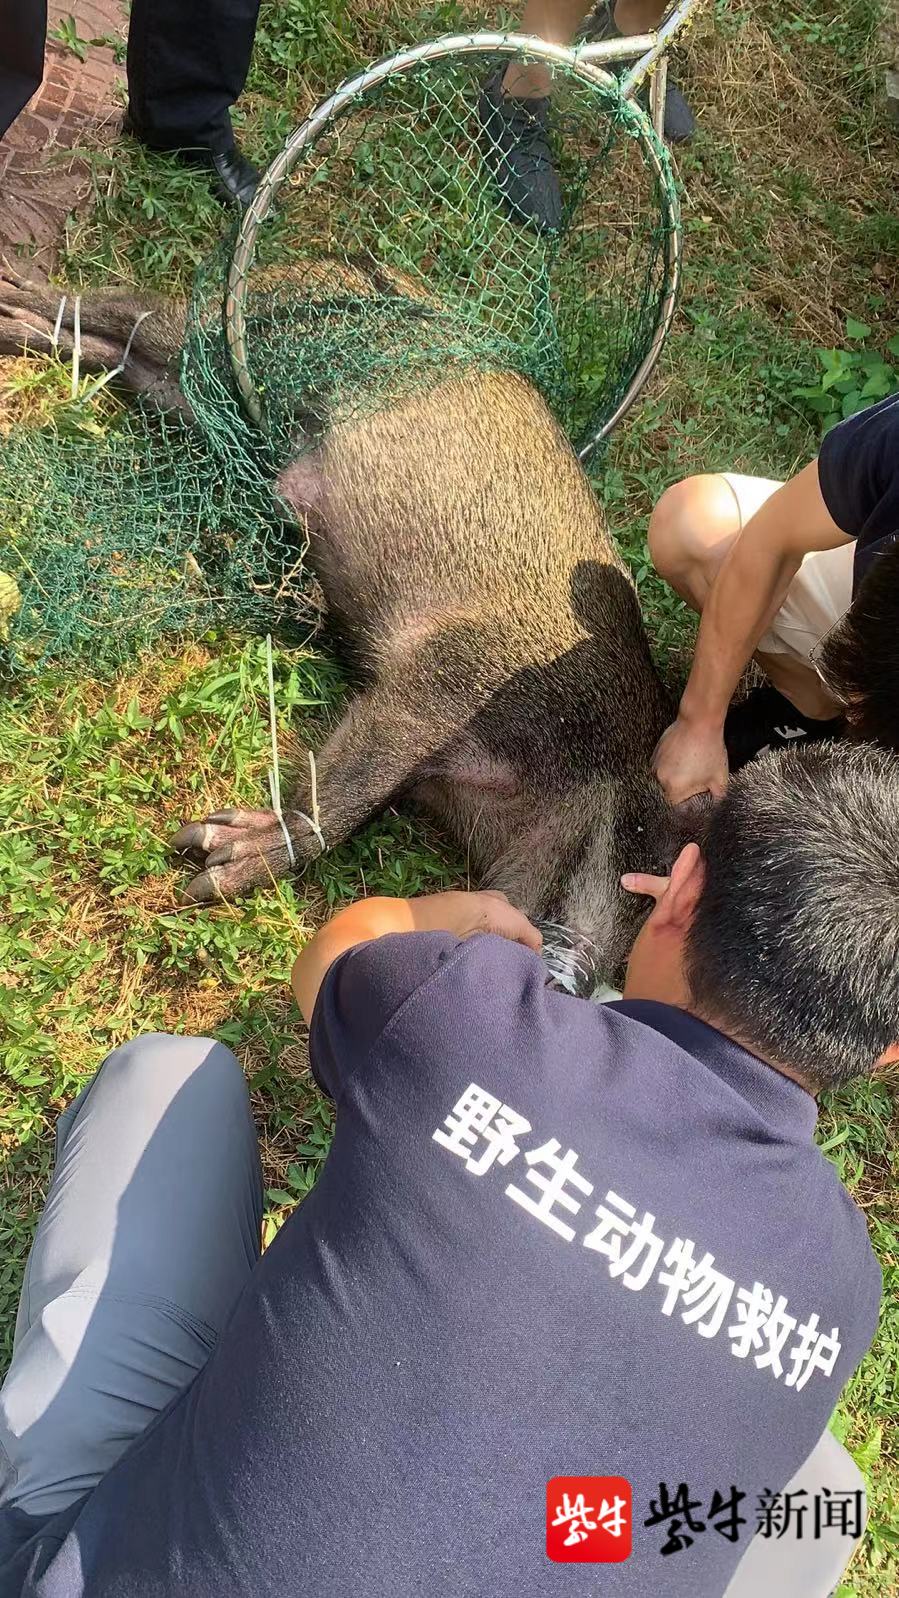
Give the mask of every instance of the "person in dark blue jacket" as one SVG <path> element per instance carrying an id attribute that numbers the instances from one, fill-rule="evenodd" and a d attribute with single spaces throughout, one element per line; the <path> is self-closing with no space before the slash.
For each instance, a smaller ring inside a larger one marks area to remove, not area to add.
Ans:
<path id="1" fill-rule="evenodd" d="M 333 1143 L 314 1188 L 260 1259 L 260 1162 L 243 1074 L 230 1050 L 212 1040 L 149 1035 L 118 1048 L 61 1120 L 55 1173 L 25 1275 L 11 1367 L 0 1395 L 0 1592 L 8 1598 L 436 1598 L 596 1598 L 757 1598 L 758 1593 L 826 1598 L 864 1526 L 864 1483 L 826 1424 L 875 1331 L 882 1283 L 863 1218 L 814 1140 L 817 1093 L 899 1059 L 899 790 L 890 756 L 849 743 L 765 756 L 734 778 L 700 848 L 688 844 L 667 878 L 624 878 L 654 904 L 632 950 L 623 1001 L 598 1005 L 550 989 L 536 929 L 497 893 L 363 900 L 338 914 L 297 957 L 292 986 L 310 1029 L 310 1067 L 337 1112 Z M 790 1511 L 807 1505 L 804 1540 Z"/>

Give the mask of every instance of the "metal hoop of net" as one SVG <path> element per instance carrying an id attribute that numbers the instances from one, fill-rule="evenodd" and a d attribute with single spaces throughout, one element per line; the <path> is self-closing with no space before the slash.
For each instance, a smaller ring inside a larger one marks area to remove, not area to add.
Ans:
<path id="1" fill-rule="evenodd" d="M 679 214 L 676 187 L 666 150 L 648 116 L 613 76 L 574 52 L 520 37 L 485 33 L 444 38 L 387 58 L 345 84 L 307 119 L 270 166 L 239 231 L 228 275 L 225 328 L 236 385 L 248 413 L 280 451 L 296 430 L 297 409 L 327 425 L 392 402 L 417 385 L 431 385 L 449 366 L 470 365 L 517 370 L 537 386 L 582 456 L 609 433 L 639 392 L 657 359 L 672 317 L 679 271 Z M 548 138 L 560 179 L 564 208 L 561 228 L 542 234 L 519 218 L 504 197 L 498 157 L 478 109 L 482 88 L 512 61 L 552 67 Z"/>
<path id="2" fill-rule="evenodd" d="M 655 35 L 629 44 L 646 52 L 619 82 L 593 62 L 624 58 L 620 41 L 570 52 L 534 41 L 487 34 L 441 40 L 389 58 L 342 87 L 305 122 L 273 162 L 244 221 L 197 273 L 181 362 L 181 387 L 193 419 L 82 399 L 49 427 L 18 426 L 0 442 L 0 674 L 80 656 L 109 669 L 160 639 L 196 638 L 216 627 L 307 632 L 317 613 L 306 572 L 304 535 L 275 497 L 278 473 L 329 427 L 388 405 L 461 365 L 518 370 L 536 385 L 583 455 L 610 431 L 640 389 L 659 354 L 673 311 L 680 253 L 677 197 L 667 152 L 632 95 L 696 0 L 682 0 Z M 540 235 L 510 213 L 496 182 L 476 110 L 482 84 L 512 59 L 550 63 L 553 74 L 549 137 L 560 171 L 565 216 L 558 233 Z"/>

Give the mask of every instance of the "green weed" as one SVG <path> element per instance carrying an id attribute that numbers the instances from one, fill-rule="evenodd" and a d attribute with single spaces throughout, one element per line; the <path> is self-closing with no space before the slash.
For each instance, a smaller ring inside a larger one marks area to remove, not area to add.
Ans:
<path id="1" fill-rule="evenodd" d="M 816 384 L 797 387 L 793 393 L 818 417 L 822 436 L 839 422 L 899 390 L 899 367 L 892 365 L 879 351 L 861 347 L 854 349 L 816 349 L 815 354 L 821 368 L 821 374 Z M 846 340 L 861 344 L 872 336 L 870 325 L 849 317 L 846 324 Z M 899 333 L 887 341 L 886 350 L 891 357 L 899 359 Z"/>
<path id="2" fill-rule="evenodd" d="M 57 26 L 48 30 L 48 38 L 62 44 L 65 49 L 83 63 L 86 59 L 91 44 L 101 42 L 83 38 L 79 35 L 77 24 L 74 17 L 70 14 L 65 18 L 60 20 Z"/>
<path id="3" fill-rule="evenodd" d="M 112 49 L 116 63 L 123 64 L 126 56 L 126 42 L 121 35 L 110 34 L 89 38 L 80 37 L 75 17 L 70 14 L 54 27 L 48 30 L 48 38 L 59 43 L 82 63 L 86 61 L 89 50 L 96 47 L 107 47 Z"/>

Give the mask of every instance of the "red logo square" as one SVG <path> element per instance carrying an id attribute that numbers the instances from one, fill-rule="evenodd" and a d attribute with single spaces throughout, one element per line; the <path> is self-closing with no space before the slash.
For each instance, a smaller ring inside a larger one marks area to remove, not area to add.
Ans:
<path id="1" fill-rule="evenodd" d="M 621 1562 L 630 1556 L 632 1549 L 632 1487 L 625 1478 L 592 1476 L 557 1476 L 548 1482 L 546 1501 L 546 1553 L 554 1562 L 581 1562 L 598 1563 Z"/>

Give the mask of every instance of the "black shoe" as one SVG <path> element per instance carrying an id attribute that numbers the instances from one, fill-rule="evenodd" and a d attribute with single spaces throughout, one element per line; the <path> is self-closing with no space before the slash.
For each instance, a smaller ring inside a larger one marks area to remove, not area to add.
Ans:
<path id="1" fill-rule="evenodd" d="M 730 769 L 735 772 L 755 757 L 772 749 L 802 746 L 824 740 L 839 738 L 846 731 L 843 717 L 824 720 L 807 717 L 798 711 L 791 702 L 769 683 L 764 683 L 751 691 L 743 701 L 730 709 L 725 720 L 724 735 Z"/>
<path id="2" fill-rule="evenodd" d="M 260 181 L 260 173 L 235 144 L 227 151 L 210 155 L 206 162 L 217 177 L 217 188 L 220 198 L 247 210 L 255 195 Z"/>
<path id="3" fill-rule="evenodd" d="M 145 137 L 127 112 L 123 122 L 123 131 L 154 152 L 169 155 L 181 164 L 209 170 L 216 177 L 216 190 L 220 199 L 245 209 L 250 205 L 257 189 L 260 177 L 258 170 L 243 154 L 236 143 L 220 153 L 203 146 L 166 147 L 155 144 L 151 137 Z"/>
<path id="4" fill-rule="evenodd" d="M 685 143 L 694 135 L 696 124 L 692 112 L 682 92 L 670 78 L 667 83 L 664 121 L 664 136 L 671 143 Z M 583 24 L 582 36 L 586 41 L 596 42 L 623 37 L 614 22 L 614 5 L 608 0 L 601 0 Z M 645 91 L 641 95 L 642 102 Z"/>
<path id="5" fill-rule="evenodd" d="M 614 21 L 614 0 L 600 0 L 585 19 L 578 32 L 578 38 L 591 43 L 622 37 Z"/>
<path id="6" fill-rule="evenodd" d="M 671 143 L 685 143 L 691 139 L 696 129 L 696 122 L 689 105 L 679 87 L 669 79 L 667 86 L 664 115 L 664 136 Z"/>
<path id="7" fill-rule="evenodd" d="M 509 209 L 516 218 L 540 233 L 556 232 L 560 229 L 563 217 L 562 198 L 558 175 L 548 138 L 549 97 L 520 98 L 503 94 L 502 83 L 505 67 L 500 67 L 485 83 L 478 105 L 478 113 L 484 133 L 485 160 Z"/>

